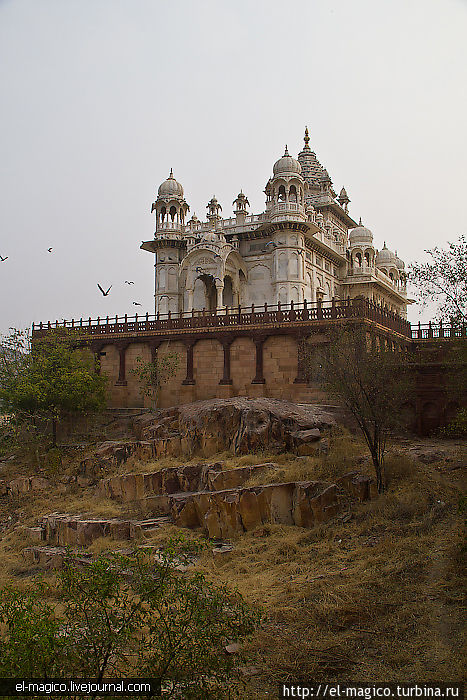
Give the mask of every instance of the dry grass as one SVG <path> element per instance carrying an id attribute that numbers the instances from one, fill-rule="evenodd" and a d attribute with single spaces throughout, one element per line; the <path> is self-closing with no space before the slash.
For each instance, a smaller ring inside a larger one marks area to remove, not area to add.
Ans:
<path id="1" fill-rule="evenodd" d="M 215 583 L 237 587 L 247 600 L 264 610 L 264 622 L 245 647 L 249 665 L 257 668 L 257 674 L 247 678 L 244 699 L 276 697 L 279 682 L 293 679 L 389 681 L 409 682 L 461 680 L 465 674 L 463 659 L 465 561 L 461 555 L 462 520 L 458 512 L 460 470 L 441 474 L 435 466 L 412 461 L 406 454 L 393 452 L 387 456 L 388 491 L 373 502 L 353 506 L 347 516 L 309 530 L 270 524 L 234 538 L 234 551 L 214 556 L 210 547 L 204 551 L 196 567 Z M 0 499 L 0 561 L 0 587 L 11 581 L 23 588 L 35 571 L 26 567 L 21 555 L 25 535 L 14 525 L 34 525 L 38 517 L 55 510 L 119 517 L 132 511 L 126 506 L 96 498 L 92 489 L 74 487 L 65 494 L 58 485 L 47 492 L 30 493 L 18 499 Z M 325 458 L 297 458 L 293 455 L 256 454 L 237 457 L 225 453 L 208 459 L 194 458 L 191 463 L 224 461 L 224 469 L 272 461 L 279 465 L 278 470 L 262 477 L 261 482 L 316 479 L 330 481 L 350 470 L 373 474 L 365 447 L 346 432 L 330 436 L 330 452 Z M 146 471 L 180 464 L 181 459 L 171 458 L 151 463 L 127 464 L 120 471 Z M 146 543 L 162 547 L 168 537 L 178 535 L 181 531 L 172 526 L 153 531 Z M 94 554 L 127 547 L 129 543 L 102 538 L 89 548 Z M 189 541 L 200 538 L 200 532 L 182 531 Z"/>

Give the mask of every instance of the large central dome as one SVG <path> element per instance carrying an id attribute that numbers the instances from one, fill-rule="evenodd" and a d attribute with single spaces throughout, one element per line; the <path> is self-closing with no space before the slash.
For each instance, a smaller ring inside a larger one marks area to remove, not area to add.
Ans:
<path id="1" fill-rule="evenodd" d="M 289 155 L 286 145 L 284 156 L 277 160 L 273 167 L 273 172 L 274 176 L 285 174 L 301 174 L 301 166 L 299 162 L 295 159 Z"/>

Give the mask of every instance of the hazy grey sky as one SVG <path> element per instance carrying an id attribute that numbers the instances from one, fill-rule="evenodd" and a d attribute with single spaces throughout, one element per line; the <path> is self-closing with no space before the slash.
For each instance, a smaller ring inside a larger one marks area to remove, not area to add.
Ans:
<path id="1" fill-rule="evenodd" d="M 1 331 L 48 319 L 134 313 L 133 300 L 144 304 L 137 310 L 153 312 L 153 256 L 138 249 L 142 240 L 153 237 L 154 225 L 150 209 L 158 187 L 173 166 L 175 176 L 183 185 L 191 210 L 204 220 L 208 200 L 215 193 L 227 217 L 240 187 L 247 194 L 254 213 L 264 210 L 264 186 L 286 143 L 295 157 L 302 146 L 304 125 L 309 125 L 312 148 L 329 172 L 337 191 L 344 184 L 351 199 L 350 213 L 373 230 L 377 247 L 386 244 L 407 261 L 423 258 L 423 250 L 466 234 L 467 92 L 467 0 L 295 0 L 294 4 L 276 0 L 65 0 L 0 0 L 0 189 L 0 254 L 9 258 L 0 265 Z M 113 289 L 105 300 L 95 285 L 98 281 Z"/>

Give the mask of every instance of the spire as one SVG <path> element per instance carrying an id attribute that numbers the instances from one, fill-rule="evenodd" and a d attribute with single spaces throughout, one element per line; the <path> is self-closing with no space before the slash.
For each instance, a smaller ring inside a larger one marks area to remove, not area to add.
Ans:
<path id="1" fill-rule="evenodd" d="M 305 129 L 305 133 L 304 137 L 305 147 L 307 150 L 309 147 L 309 140 L 310 140 L 308 128 L 306 125 Z"/>
<path id="2" fill-rule="evenodd" d="M 289 156 L 287 144 L 286 143 L 284 155 L 283 157 Z"/>
<path id="3" fill-rule="evenodd" d="M 360 227 L 364 225 L 362 223 L 362 219 L 360 216 L 359 221 L 359 225 Z"/>
<path id="4" fill-rule="evenodd" d="M 172 179 L 174 178 L 173 174 L 173 170 L 171 167 L 170 172 L 169 178 L 173 178 Z"/>

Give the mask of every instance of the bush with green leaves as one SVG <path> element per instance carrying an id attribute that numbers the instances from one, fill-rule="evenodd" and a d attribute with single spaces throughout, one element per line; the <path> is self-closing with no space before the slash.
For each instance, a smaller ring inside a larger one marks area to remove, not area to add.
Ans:
<path id="1" fill-rule="evenodd" d="M 151 407 L 156 408 L 158 404 L 162 385 L 175 375 L 179 365 L 179 354 L 175 352 L 171 352 L 164 354 L 157 354 L 152 361 L 146 362 L 140 355 L 136 359 L 136 366 L 129 371 L 140 381 L 140 392 L 142 397 L 148 397 L 151 401 Z"/>
<path id="2" fill-rule="evenodd" d="M 100 681 L 106 678 L 150 678 L 156 680 L 158 689 L 154 697 L 173 697 L 191 699 L 231 697 L 233 668 L 238 659 L 225 653 L 225 645 L 242 639 L 253 631 L 261 617 L 237 593 L 210 583 L 199 573 L 190 574 L 177 571 L 175 565 L 187 557 L 186 545 L 181 541 L 171 540 L 155 560 L 140 552 L 130 556 L 113 555 L 101 556 L 85 568 L 77 568 L 71 556 L 58 576 L 57 586 L 49 591 L 43 586 L 26 593 L 9 589 L 0 594 L 0 677 L 70 678 L 79 677 Z M 59 605 L 45 601 L 48 592 Z"/>
<path id="3" fill-rule="evenodd" d="M 38 419 L 52 421 L 53 447 L 56 447 L 57 421 L 65 415 L 97 411 L 105 407 L 106 399 L 107 377 L 96 374 L 93 358 L 78 347 L 78 339 L 71 329 L 54 329 L 47 336 L 33 342 L 27 331 L 14 331 L 8 336 L 2 339 L 2 349 L 0 353 L 0 401 L 3 411 L 30 422 Z"/>

